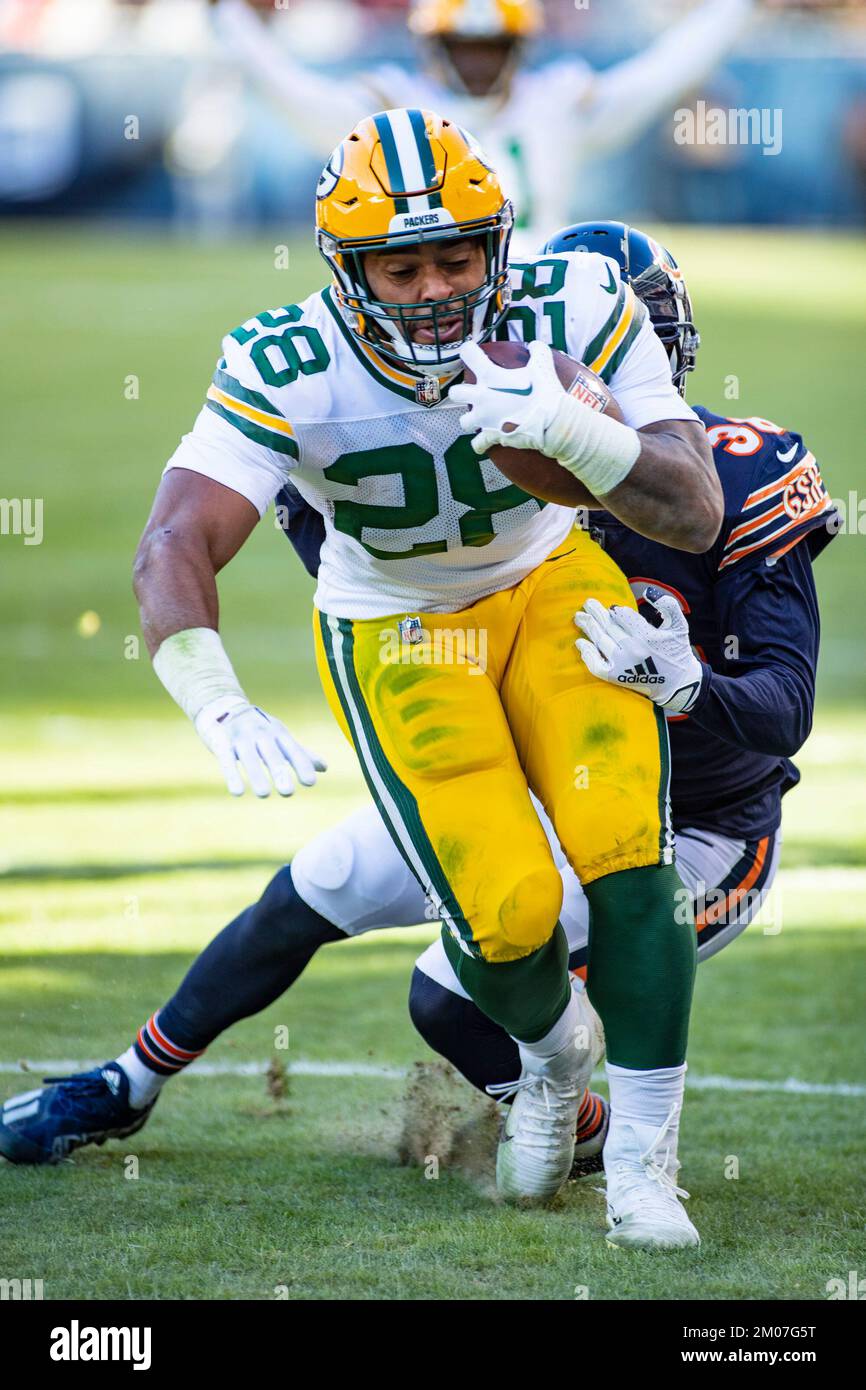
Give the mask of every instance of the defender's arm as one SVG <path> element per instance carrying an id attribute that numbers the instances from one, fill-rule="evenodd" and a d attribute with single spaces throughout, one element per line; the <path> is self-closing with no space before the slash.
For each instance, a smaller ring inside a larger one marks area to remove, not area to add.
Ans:
<path id="1" fill-rule="evenodd" d="M 716 589 L 716 603 L 720 630 L 737 637 L 737 657 L 726 662 L 727 672 L 714 672 L 704 662 L 701 692 L 692 712 L 695 722 L 733 745 L 762 753 L 791 758 L 800 749 L 812 727 L 820 628 L 818 603 L 808 545 L 800 543 L 770 568 L 764 562 L 726 576 Z"/>
<path id="2" fill-rule="evenodd" d="M 819 643 L 819 612 L 808 544 L 799 543 L 769 568 L 763 556 L 742 571 L 725 574 L 714 590 L 718 629 L 736 640 L 736 658 L 725 658 L 726 671 L 715 670 L 693 652 L 687 620 L 676 597 L 649 587 L 644 596 L 662 621 L 654 626 L 642 614 L 623 607 L 607 608 L 590 598 L 574 618 L 583 635 L 576 644 L 590 673 L 615 685 L 627 681 L 629 689 L 646 696 L 672 714 L 687 714 L 700 726 L 731 745 L 766 755 L 792 757 L 803 744 L 811 728 Z M 635 675 L 651 659 L 652 680 L 635 681 Z"/>

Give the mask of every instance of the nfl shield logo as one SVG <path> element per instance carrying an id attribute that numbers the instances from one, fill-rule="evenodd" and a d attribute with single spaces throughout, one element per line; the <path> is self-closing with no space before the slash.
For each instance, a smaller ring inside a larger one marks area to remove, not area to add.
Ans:
<path id="1" fill-rule="evenodd" d="M 409 616 L 399 621 L 399 633 L 401 641 L 405 643 L 415 644 L 424 640 L 424 630 L 419 616 Z"/>
<path id="2" fill-rule="evenodd" d="M 418 403 L 428 407 L 433 406 L 441 400 L 441 391 L 438 378 L 430 376 L 425 376 L 415 383 L 415 396 Z"/>

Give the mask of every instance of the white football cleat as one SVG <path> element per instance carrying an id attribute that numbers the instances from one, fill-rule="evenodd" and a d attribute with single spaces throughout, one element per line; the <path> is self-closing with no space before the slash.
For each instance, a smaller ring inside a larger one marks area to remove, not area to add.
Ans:
<path id="1" fill-rule="evenodd" d="M 641 1249 L 694 1247 L 700 1245 L 700 1237 L 678 1198 L 688 1198 L 688 1193 L 676 1185 L 675 1179 L 680 1166 L 676 1155 L 678 1134 L 670 1129 L 680 1107 L 674 1104 L 661 1128 L 619 1119 L 613 1113 L 603 1155 L 607 1182 L 608 1226 L 607 1241 L 614 1246 Z"/>
<path id="2" fill-rule="evenodd" d="M 573 1164 L 577 1115 L 593 1066 L 589 1030 L 583 1026 L 578 1028 L 574 1042 L 550 1059 L 542 1060 L 524 1053 L 524 1065 L 519 1081 L 488 1087 L 488 1091 L 499 1098 L 514 1097 L 504 1124 L 497 1152 L 497 1185 L 500 1195 L 509 1201 L 544 1202 L 555 1197 L 568 1178 Z"/>

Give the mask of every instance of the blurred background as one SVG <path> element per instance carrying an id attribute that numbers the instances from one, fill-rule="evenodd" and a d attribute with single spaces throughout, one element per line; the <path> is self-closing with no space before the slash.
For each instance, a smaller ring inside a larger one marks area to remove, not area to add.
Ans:
<path id="1" fill-rule="evenodd" d="M 394 63 L 417 70 L 426 57 L 407 30 L 408 0 L 235 0 L 210 6 L 203 0 L 0 0 L 0 208 L 7 215 L 119 217 L 172 224 L 211 237 L 275 220 L 304 226 L 310 214 L 310 191 L 322 160 L 286 96 L 283 108 L 266 59 L 256 52 L 255 27 L 266 34 L 276 66 L 281 55 L 342 87 L 356 74 Z M 783 109 L 786 157 L 767 159 L 759 147 L 675 143 L 669 112 L 612 157 L 585 165 L 571 192 L 569 215 L 591 216 L 617 203 L 617 213 L 641 220 L 861 227 L 866 217 L 866 16 L 861 0 L 838 4 L 807 0 L 802 5 L 755 5 L 756 19 L 740 37 L 733 33 L 730 56 L 701 86 L 700 96 L 711 106 Z M 637 52 L 693 8 L 688 0 L 545 0 L 545 29 L 536 35 L 527 59 L 533 66 L 577 54 L 599 70 Z M 254 18 L 244 27 L 230 11 L 244 7 Z M 690 54 L 675 57 L 687 82 Z M 136 131 L 123 126 L 131 113 L 139 120 Z"/>

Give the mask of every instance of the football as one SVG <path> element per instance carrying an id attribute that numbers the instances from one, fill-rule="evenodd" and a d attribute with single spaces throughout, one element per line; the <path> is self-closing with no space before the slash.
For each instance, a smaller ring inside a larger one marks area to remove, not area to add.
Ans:
<path id="1" fill-rule="evenodd" d="M 583 483 L 553 459 L 537 451 L 495 446 L 488 452 L 497 467 L 508 478 L 533 496 L 566 506 L 579 506 L 599 509 L 602 505 L 586 488 Z M 552 353 L 558 377 L 565 390 L 583 400 L 594 409 L 602 411 L 620 422 L 624 422 L 622 414 L 611 392 L 599 376 L 583 364 L 555 348 Z M 519 368 L 527 363 L 529 356 L 527 345 L 514 341 L 492 341 L 481 345 L 483 351 L 497 365 L 507 369 Z M 471 385 L 476 379 L 468 367 L 465 371 L 465 380 Z"/>

